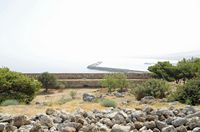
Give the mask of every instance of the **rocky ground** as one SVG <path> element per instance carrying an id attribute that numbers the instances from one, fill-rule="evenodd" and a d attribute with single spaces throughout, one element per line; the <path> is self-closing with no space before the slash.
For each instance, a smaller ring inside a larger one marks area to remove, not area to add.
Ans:
<path id="1" fill-rule="evenodd" d="M 13 116 L 6 114 L 0 113 L 0 132 L 46 132 L 99 132 L 152 132 L 200 132 L 200 111 L 196 110 L 192 107 L 188 106 L 182 109 L 177 109 L 173 107 L 166 109 L 154 109 L 148 106 L 144 107 L 146 108 L 140 109 L 128 109 L 112 108 L 100 111 L 101 110 L 95 110 L 87 112 L 80 108 L 75 111 L 70 113 L 60 110 L 51 109 L 51 108 L 47 109 L 45 113 L 38 114 L 30 118 L 24 115 Z"/>

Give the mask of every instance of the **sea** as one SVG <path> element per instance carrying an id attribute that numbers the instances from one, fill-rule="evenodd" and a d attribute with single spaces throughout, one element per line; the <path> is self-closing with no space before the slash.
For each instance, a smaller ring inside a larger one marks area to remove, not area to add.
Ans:
<path id="1" fill-rule="evenodd" d="M 108 57 L 88 58 L 81 57 L 83 58 L 74 58 L 70 57 L 70 59 L 64 58 L 43 59 L 43 60 L 38 59 L 36 60 L 26 60 L 28 61 L 22 60 L 18 61 L 16 60 L 14 64 L 12 59 L 12 61 L 8 61 L 3 63 L 1 67 L 7 67 L 14 71 L 26 73 L 39 73 L 43 72 L 60 73 L 103 73 L 107 71 L 105 71 L 91 70 L 87 68 L 87 66 L 98 62 L 103 62 L 98 66 L 113 68 L 118 68 L 134 70 L 141 71 L 148 71 L 148 67 L 152 65 L 153 65 L 159 61 L 169 61 L 173 64 L 175 64 L 179 61 L 177 60 L 164 59 L 146 58 L 126 57 Z"/>

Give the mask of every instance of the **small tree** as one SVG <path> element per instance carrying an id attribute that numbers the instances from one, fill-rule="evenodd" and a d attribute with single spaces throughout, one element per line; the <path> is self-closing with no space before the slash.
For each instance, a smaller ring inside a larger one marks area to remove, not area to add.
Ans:
<path id="1" fill-rule="evenodd" d="M 1 103 L 7 100 L 16 100 L 19 102 L 25 103 L 29 103 L 33 100 L 37 93 L 40 89 L 41 88 L 41 84 L 38 81 L 28 77 L 20 73 L 15 72 L 11 71 L 7 68 L 0 68 L 0 103 Z"/>
<path id="2" fill-rule="evenodd" d="M 47 93 L 48 89 L 48 88 L 52 87 L 56 87 L 57 85 L 57 80 L 55 76 L 51 74 L 47 73 L 49 72 L 45 72 L 41 74 L 38 78 L 38 79 L 42 84 L 42 85 L 45 89 Z"/>
<path id="3" fill-rule="evenodd" d="M 156 79 L 150 79 L 145 82 L 136 86 L 135 88 L 134 86 L 132 93 L 133 91 L 133 93 L 136 97 L 136 99 L 140 100 L 142 98 L 146 96 L 154 96 L 156 98 L 162 98 L 166 97 L 167 93 L 169 89 L 169 85 L 165 82 L 167 81 Z"/>
<path id="4" fill-rule="evenodd" d="M 101 82 L 102 86 L 108 88 L 108 92 L 110 92 L 110 94 L 113 90 L 114 89 L 116 88 L 116 79 L 114 78 L 114 74 L 109 74 L 111 75 L 106 75 L 102 81 Z"/>
<path id="5" fill-rule="evenodd" d="M 175 80 L 174 75 L 174 70 L 175 70 L 173 65 L 168 61 L 163 61 L 165 62 L 159 62 L 156 64 L 152 66 L 148 67 L 148 69 L 151 73 L 152 72 L 153 77 L 160 79 L 163 79 L 169 81 L 173 81 Z"/>
<path id="6" fill-rule="evenodd" d="M 121 93 L 123 90 L 123 88 L 127 88 L 129 84 L 128 79 L 127 81 L 127 76 L 123 73 L 117 73 L 113 75 L 115 76 L 114 77 L 116 80 L 116 87 L 120 89 L 119 90 Z"/>
<path id="7" fill-rule="evenodd" d="M 176 91 L 170 96 L 170 100 L 176 100 L 181 102 L 184 103 L 192 105 L 195 105 L 200 104 L 200 80 L 198 77 L 197 79 L 193 79 L 189 80 L 183 85 L 178 87 Z"/>
<path id="8" fill-rule="evenodd" d="M 122 92 L 123 88 L 127 88 L 128 87 L 128 83 L 127 76 L 123 73 L 115 73 L 107 75 L 106 75 L 102 81 L 102 83 L 101 81 L 102 86 L 107 87 L 109 92 L 111 92 L 117 88 L 119 88 L 120 92 L 121 90 Z"/>

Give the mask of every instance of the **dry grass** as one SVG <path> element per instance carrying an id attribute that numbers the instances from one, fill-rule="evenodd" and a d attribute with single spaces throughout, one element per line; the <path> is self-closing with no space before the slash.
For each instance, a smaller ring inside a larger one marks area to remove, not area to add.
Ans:
<path id="1" fill-rule="evenodd" d="M 12 115 L 24 114 L 30 116 L 31 116 L 38 113 L 43 113 L 48 108 L 61 109 L 69 112 L 73 112 L 76 108 L 81 108 L 87 111 L 90 111 L 94 109 L 98 109 L 101 110 L 106 108 L 99 103 L 82 102 L 82 94 L 85 93 L 92 93 L 99 94 L 99 95 L 106 92 L 106 89 L 65 89 L 63 90 L 50 90 L 51 94 L 45 95 L 40 94 L 34 99 L 30 105 L 26 105 L 6 106 L 0 106 L 0 112 L 5 113 L 14 114 Z M 115 100 L 118 104 L 119 107 L 126 108 L 140 108 L 140 109 L 146 106 L 145 104 L 141 104 L 135 100 L 134 96 L 126 95 L 125 98 L 107 97 L 110 99 Z M 150 106 L 157 109 L 162 108 L 168 108 L 171 106 L 167 103 L 156 102 L 150 105 Z M 72 100 L 70 99 L 70 91 L 71 91 L 74 90 L 77 92 L 76 99 Z M 62 97 L 66 97 L 67 99 L 69 98 L 64 104 L 60 105 L 58 102 Z M 179 103 L 175 105 L 175 107 L 180 108 L 185 107 L 185 105 Z M 129 100 L 131 101 L 129 104 L 125 105 L 121 102 L 127 101 L 125 100 Z M 36 105 L 36 102 L 44 102 L 47 104 L 43 105 Z M 200 106 L 196 106 L 196 108 L 200 110 Z"/>

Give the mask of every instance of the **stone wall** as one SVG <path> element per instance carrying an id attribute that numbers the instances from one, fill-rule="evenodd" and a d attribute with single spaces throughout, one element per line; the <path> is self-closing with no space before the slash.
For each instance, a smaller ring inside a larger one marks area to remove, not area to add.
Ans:
<path id="1" fill-rule="evenodd" d="M 108 73 L 50 73 L 54 75 L 59 79 L 101 79 L 106 75 L 110 73 Z M 149 77 L 148 73 L 126 73 L 129 80 L 130 79 L 148 79 Z M 26 73 L 24 74 L 30 77 L 36 77 L 40 75 L 40 73 Z"/>
<path id="2" fill-rule="evenodd" d="M 83 88 L 85 87 L 90 88 L 94 88 L 101 87 L 100 81 L 102 80 L 104 76 L 110 74 L 108 73 L 50 73 L 53 74 L 59 80 L 57 81 L 63 82 L 65 84 L 66 88 Z M 146 73 L 141 74 L 139 73 L 126 73 L 129 81 L 132 83 L 140 83 L 151 77 Z M 26 73 L 27 76 L 37 78 L 40 74 L 41 73 Z"/>

